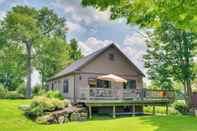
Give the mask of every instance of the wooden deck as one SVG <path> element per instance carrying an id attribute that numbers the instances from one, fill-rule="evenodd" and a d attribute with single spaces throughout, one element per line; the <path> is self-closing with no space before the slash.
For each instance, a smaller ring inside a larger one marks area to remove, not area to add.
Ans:
<path id="1" fill-rule="evenodd" d="M 166 114 L 168 114 L 168 107 L 171 102 L 169 99 L 153 99 L 155 100 L 151 99 L 153 100 L 90 100 L 85 102 L 85 103 L 88 108 L 89 115 L 89 119 L 93 118 L 92 117 L 92 107 L 112 107 L 112 117 L 115 118 L 116 118 L 116 115 L 120 113 L 117 113 L 116 111 L 116 107 L 125 106 L 130 106 L 132 108 L 132 112 L 126 112 L 124 113 L 131 114 L 132 114 L 133 117 L 136 113 L 135 108 L 135 107 L 140 105 L 140 107 L 141 105 L 143 110 L 143 106 L 149 105 L 153 107 L 153 113 L 151 114 L 155 114 L 155 106 L 165 106 L 166 108 Z M 143 114 L 143 112 L 140 113 Z"/>
<path id="2" fill-rule="evenodd" d="M 89 117 L 91 120 L 92 116 L 92 107 L 112 107 L 112 110 L 113 118 L 115 118 L 117 113 L 116 112 L 116 107 L 127 106 L 131 107 L 133 111 L 128 113 L 134 114 L 136 113 L 135 111 L 135 107 L 138 106 L 142 106 L 149 105 L 153 107 L 153 114 L 155 114 L 155 106 L 165 106 L 166 108 L 166 114 L 168 114 L 168 105 L 173 102 L 175 98 L 175 94 L 173 91 L 153 90 L 142 89 L 128 90 L 122 90 L 114 91 L 111 89 L 99 89 L 95 88 L 97 89 L 90 89 L 88 93 L 88 91 L 86 91 L 86 95 L 83 94 L 84 97 L 79 98 L 77 101 L 79 103 L 83 103 L 88 107 L 89 113 Z M 121 94 L 117 95 L 118 93 L 116 92 L 121 92 Z"/>
<path id="3" fill-rule="evenodd" d="M 159 99 L 161 100 L 157 99 L 155 99 L 150 100 L 89 100 L 84 103 L 88 106 L 115 106 L 113 105 L 117 106 L 121 106 L 134 105 L 132 104 L 139 105 L 163 105 L 170 104 L 170 101 L 167 99 Z"/>

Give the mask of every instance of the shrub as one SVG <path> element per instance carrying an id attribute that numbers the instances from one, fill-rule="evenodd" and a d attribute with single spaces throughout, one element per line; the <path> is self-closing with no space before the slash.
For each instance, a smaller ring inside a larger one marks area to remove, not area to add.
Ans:
<path id="1" fill-rule="evenodd" d="M 65 107 L 67 107 L 66 103 L 64 101 L 57 99 L 53 98 L 52 97 L 51 102 L 53 105 L 55 109 L 55 110 L 62 109 Z"/>
<path id="2" fill-rule="evenodd" d="M 182 114 L 188 114 L 189 110 L 189 109 L 184 100 L 178 100 L 180 101 L 175 101 L 173 105 L 174 105 L 174 108 Z"/>
<path id="3" fill-rule="evenodd" d="M 0 99 L 5 98 L 6 98 L 7 92 L 8 92 L 6 88 L 1 84 L 0 85 Z"/>
<path id="4" fill-rule="evenodd" d="M 6 96 L 7 99 L 24 99 L 24 96 L 20 94 L 15 91 L 8 91 L 7 95 Z"/>
<path id="5" fill-rule="evenodd" d="M 60 92 L 58 91 L 48 91 L 46 96 L 49 98 L 55 98 L 60 99 L 64 99 L 64 98 Z"/>
<path id="6" fill-rule="evenodd" d="M 155 108 L 155 113 L 158 114 L 166 114 L 166 108 L 165 107 L 157 106 Z M 169 107 L 168 113 L 172 115 L 176 115 L 180 113 L 176 111 L 173 107 Z M 147 113 L 152 113 L 153 111 L 153 110 L 152 106 L 148 106 L 144 107 L 144 112 Z"/>
<path id="7" fill-rule="evenodd" d="M 49 98 L 45 96 L 40 96 L 38 97 L 34 97 L 31 104 L 30 109 L 30 110 L 26 112 L 26 115 L 33 119 L 39 116 L 43 116 L 44 115 L 48 113 L 46 112 L 50 112 L 55 110 L 62 109 L 67 106 L 68 106 L 67 102 L 66 104 L 65 101 L 54 98 Z"/>
<path id="8" fill-rule="evenodd" d="M 43 85 L 35 85 L 33 88 L 32 92 L 34 96 L 41 95 L 45 93 L 46 92 L 44 88 L 44 87 L 41 86 Z"/>
<path id="9" fill-rule="evenodd" d="M 26 88 L 24 84 L 21 84 L 16 90 L 17 93 L 23 96 L 25 96 L 26 92 Z"/>

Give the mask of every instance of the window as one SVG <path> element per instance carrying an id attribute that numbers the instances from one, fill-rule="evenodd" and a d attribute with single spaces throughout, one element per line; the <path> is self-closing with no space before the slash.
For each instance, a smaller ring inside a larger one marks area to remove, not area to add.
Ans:
<path id="1" fill-rule="evenodd" d="M 54 82 L 52 80 L 51 86 L 51 90 L 54 90 Z"/>
<path id="2" fill-rule="evenodd" d="M 62 87 L 61 86 L 61 80 L 58 80 L 58 88 Z"/>
<path id="3" fill-rule="evenodd" d="M 124 89 L 136 89 L 136 80 L 128 80 L 126 84 L 125 82 L 123 85 Z"/>
<path id="4" fill-rule="evenodd" d="M 114 54 L 110 53 L 109 56 L 109 60 L 114 61 Z"/>
<path id="5" fill-rule="evenodd" d="M 111 81 L 101 80 L 97 80 L 97 87 L 100 88 L 111 88 Z"/>
<path id="6" fill-rule="evenodd" d="M 69 83 L 67 79 L 66 78 L 63 82 L 63 93 L 68 93 L 69 91 Z"/>
<path id="7" fill-rule="evenodd" d="M 96 79 L 94 78 L 89 78 L 88 81 L 89 87 L 93 88 L 97 86 L 96 83 Z"/>
<path id="8" fill-rule="evenodd" d="M 111 81 L 102 80 L 98 80 L 95 78 L 89 78 L 88 81 L 89 87 L 92 88 L 111 88 Z"/>

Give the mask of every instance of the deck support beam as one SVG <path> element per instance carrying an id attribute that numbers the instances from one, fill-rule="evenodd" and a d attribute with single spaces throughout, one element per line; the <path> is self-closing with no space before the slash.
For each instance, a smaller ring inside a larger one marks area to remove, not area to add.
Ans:
<path id="1" fill-rule="evenodd" d="M 113 107 L 113 118 L 116 118 L 116 108 L 114 104 Z"/>
<path id="2" fill-rule="evenodd" d="M 153 114 L 154 116 L 156 112 L 155 108 L 155 105 L 153 105 Z"/>
<path id="3" fill-rule="evenodd" d="M 133 104 L 132 107 L 132 113 L 133 111 L 132 116 L 135 116 L 135 104 Z"/>
<path id="4" fill-rule="evenodd" d="M 166 115 L 168 115 L 168 104 L 166 104 Z"/>
<path id="5" fill-rule="evenodd" d="M 88 108 L 89 114 L 89 119 L 92 119 L 92 108 L 89 104 Z"/>

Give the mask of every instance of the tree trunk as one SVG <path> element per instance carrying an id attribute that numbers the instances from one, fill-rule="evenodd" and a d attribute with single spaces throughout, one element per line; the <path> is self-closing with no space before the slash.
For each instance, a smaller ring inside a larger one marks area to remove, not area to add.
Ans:
<path id="1" fill-rule="evenodd" d="M 187 105 L 190 110 L 190 111 L 194 116 L 194 109 L 192 101 L 192 94 L 191 81 L 189 80 L 185 80 L 184 83 L 185 98 L 185 101 Z"/>
<path id="2" fill-rule="evenodd" d="M 32 58 L 32 53 L 31 55 L 32 45 L 30 44 L 26 44 L 27 54 L 27 76 L 26 91 L 26 98 L 31 98 L 32 96 L 31 80 L 32 66 L 32 60 L 31 62 Z"/>
<path id="3" fill-rule="evenodd" d="M 193 115 L 194 115 L 194 108 L 192 100 L 192 94 L 191 81 L 189 80 L 187 80 L 187 84 L 188 98 L 188 105 L 190 110 Z"/>

